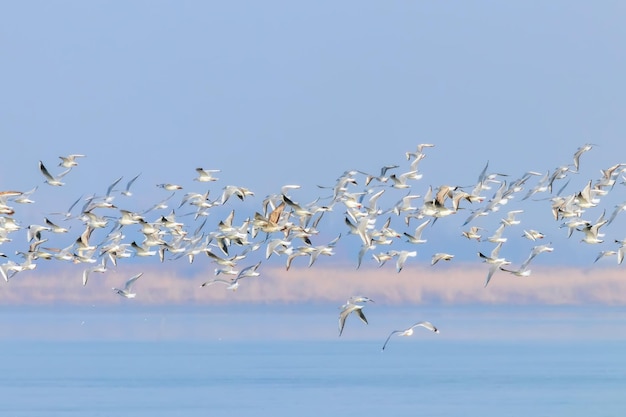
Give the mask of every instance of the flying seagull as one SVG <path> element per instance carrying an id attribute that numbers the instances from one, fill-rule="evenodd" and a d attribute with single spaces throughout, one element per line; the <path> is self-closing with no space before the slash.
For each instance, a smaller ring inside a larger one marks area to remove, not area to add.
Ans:
<path id="1" fill-rule="evenodd" d="M 384 350 L 391 337 L 395 334 L 398 334 L 398 336 L 410 336 L 414 333 L 414 328 L 419 327 L 423 327 L 435 333 L 439 333 L 439 330 L 431 323 L 427 321 L 421 321 L 416 323 L 410 327 L 404 330 L 395 330 L 390 333 L 385 342 L 382 348 Z"/>

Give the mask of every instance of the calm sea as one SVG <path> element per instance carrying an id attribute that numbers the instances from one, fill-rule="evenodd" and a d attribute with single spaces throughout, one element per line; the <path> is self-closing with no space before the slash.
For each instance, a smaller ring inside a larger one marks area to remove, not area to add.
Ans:
<path id="1" fill-rule="evenodd" d="M 355 318 L 346 324 L 346 337 L 337 338 L 335 310 L 328 317 L 317 308 L 286 315 L 284 310 L 261 307 L 222 315 L 218 310 L 160 310 L 156 307 L 129 309 L 106 308 L 99 311 L 37 309 L 24 311 L 4 309 L 0 322 L 2 353 L 0 357 L 0 416 L 275 416 L 406 416 L 626 416 L 626 329 L 623 311 L 610 308 L 510 308 L 434 309 L 429 312 L 442 331 L 438 336 L 423 329 L 406 338 L 394 337 L 383 353 L 380 348 L 390 330 L 412 324 L 412 308 L 388 310 L 376 316 L 372 311 L 368 327 Z M 110 324 L 130 327 L 131 333 L 114 333 Z M 332 332 L 324 333 L 326 318 L 332 317 Z M 473 325 L 475 332 L 462 332 Z M 306 325 L 318 330 L 308 333 Z M 83 332 L 91 326 L 99 329 Z"/>

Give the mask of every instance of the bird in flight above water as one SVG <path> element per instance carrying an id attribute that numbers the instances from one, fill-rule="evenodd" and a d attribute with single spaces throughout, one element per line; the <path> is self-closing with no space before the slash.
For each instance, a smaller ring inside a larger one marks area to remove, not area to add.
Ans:
<path id="1" fill-rule="evenodd" d="M 365 316 L 362 311 L 363 305 L 357 304 L 358 303 L 362 303 L 373 302 L 375 301 L 366 296 L 358 295 L 354 295 L 349 298 L 344 305 L 341 306 L 341 310 L 339 316 L 339 336 L 341 336 L 344 328 L 346 319 L 350 314 L 354 312 L 365 324 L 369 324 Z"/>
<path id="2" fill-rule="evenodd" d="M 127 280 L 123 289 L 119 289 L 114 287 L 113 290 L 118 294 L 126 298 L 135 298 L 137 294 L 132 292 L 132 287 L 137 280 L 139 278 L 144 274 L 142 273 L 138 273 Z"/>
<path id="3" fill-rule="evenodd" d="M 410 327 L 404 330 L 395 330 L 390 333 L 383 345 L 382 350 L 384 350 L 390 339 L 394 334 L 398 334 L 398 336 L 410 336 L 413 334 L 415 327 L 423 327 L 435 333 L 439 333 L 438 328 L 431 323 L 427 321 L 421 321 L 416 323 Z"/>

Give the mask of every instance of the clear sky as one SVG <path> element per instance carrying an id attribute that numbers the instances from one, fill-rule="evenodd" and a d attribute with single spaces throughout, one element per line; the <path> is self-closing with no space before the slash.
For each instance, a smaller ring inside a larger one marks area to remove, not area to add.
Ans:
<path id="1" fill-rule="evenodd" d="M 442 185 L 474 186 L 486 163 L 510 183 L 529 171 L 545 174 L 572 162 L 575 151 L 586 142 L 594 146 L 580 157 L 580 170 L 557 182 L 563 196 L 574 194 L 601 178 L 601 170 L 626 161 L 626 106 L 625 5 L 620 2 L 553 1 L 549 2 L 374 2 L 370 1 L 318 2 L 91 1 L 5 2 L 0 8 L 0 91 L 1 137 L 0 190 L 31 191 L 34 205 L 13 205 L 21 227 L 0 250 L 17 261 L 14 251 L 27 249 L 26 227 L 47 218 L 63 222 L 50 213 L 67 210 L 75 199 L 104 194 L 113 181 L 122 176 L 118 191 L 138 173 L 131 198 L 115 195 L 119 208 L 142 211 L 171 194 L 155 185 L 168 182 L 182 185 L 163 214 L 177 208 L 185 193 L 210 191 L 211 200 L 218 199 L 225 185 L 245 186 L 256 194 L 242 202 L 229 200 L 223 207 L 215 207 L 208 219 L 207 232 L 235 208 L 237 225 L 261 209 L 264 197 L 291 183 L 302 187 L 289 193 L 297 202 L 306 203 L 333 193 L 317 185 L 330 186 L 348 169 L 378 175 L 382 165 L 400 165 L 390 172 L 399 175 L 410 168 L 405 152 L 414 152 L 420 143 L 434 144 L 419 165 L 420 180 L 412 180 L 410 189 L 374 188 L 370 192 L 386 189 L 382 201 L 387 209 L 409 192 L 425 196 L 429 186 L 436 190 Z M 484 227 L 484 237 L 491 235 L 508 210 L 523 209 L 501 252 L 518 267 L 535 244 L 552 243 L 554 252 L 538 255 L 532 266 L 571 268 L 618 267 L 614 257 L 593 262 L 601 250 L 617 250 L 615 239 L 626 239 L 624 212 L 603 229 L 603 244 L 581 244 L 581 231 L 567 239 L 567 229 L 553 219 L 547 193 L 522 201 L 523 196 L 541 177 L 532 175 L 524 190 L 495 214 L 471 224 Z M 464 221 L 478 205 L 464 202 L 458 214 L 439 220 L 423 232 L 429 243 L 415 248 L 419 255 L 407 261 L 407 267 L 430 267 L 430 255 L 443 251 L 455 254 L 453 262 L 478 268 L 480 278 L 474 282 L 481 291 L 487 269 L 476 252 L 490 253 L 492 242 L 471 242 L 461 236 Z M 355 270 L 359 241 L 344 225 L 344 207 L 325 214 L 314 244 L 325 244 L 342 232 L 334 259 L 321 256 L 318 264 Z M 626 198 L 622 175 L 607 195 L 581 217 L 593 222 L 605 211 L 608 218 Z M 40 159 L 53 174 L 61 172 L 59 155 L 83 154 L 60 188 L 47 185 L 37 165 Z M 205 259 L 192 265 L 177 260 L 178 274 L 198 278 L 205 270 L 211 276 L 216 265 Z M 67 237 L 50 236 L 49 245 L 72 244 L 84 227 L 75 219 Z M 206 184 L 194 181 L 196 168 L 219 169 L 218 181 Z M 135 268 L 163 268 L 156 258 L 127 260 Z M 541 243 L 522 238 L 522 230 L 533 228 L 547 234 Z M 395 216 L 392 227 L 411 234 L 420 221 L 413 219 L 408 226 Z M 380 246 L 366 255 L 363 267 L 378 268 L 371 255 L 391 248 Z M 284 269 L 284 259 L 254 257 Z M 67 264 L 63 271 L 77 271 L 78 286 L 83 265 Z M 367 189 L 359 172 L 355 193 Z M 401 239 L 393 246 L 399 250 L 414 248 Z M 42 260 L 31 276 L 51 267 Z M 305 259 L 295 259 L 294 268 L 307 268 Z M 380 270 L 395 273 L 392 260 Z M 184 216 L 192 231 L 199 222 Z M 489 200 L 499 185 L 483 193 Z M 117 284 L 130 274 L 120 273 Z M 380 217 L 378 228 L 390 214 Z"/>

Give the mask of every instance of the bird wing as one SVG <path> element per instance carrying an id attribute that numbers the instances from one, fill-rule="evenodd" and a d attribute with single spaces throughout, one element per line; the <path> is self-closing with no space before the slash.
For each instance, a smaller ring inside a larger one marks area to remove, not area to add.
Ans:
<path id="1" fill-rule="evenodd" d="M 242 269 L 239 273 L 236 279 L 239 279 L 244 277 L 248 277 L 254 275 L 253 273 L 257 270 L 261 263 L 260 260 L 259 262 L 255 264 Z"/>
<path id="2" fill-rule="evenodd" d="M 128 192 L 131 186 L 138 178 L 141 174 L 141 173 L 131 179 L 127 184 L 124 190 Z"/>
<path id="3" fill-rule="evenodd" d="M 339 336 L 341 336 L 345 325 L 345 322 L 349 314 L 353 311 L 354 305 L 352 304 L 346 304 L 342 309 L 339 315 L 339 323 L 338 321 L 339 329 Z"/>
<path id="4" fill-rule="evenodd" d="M 39 161 L 39 166 L 40 170 L 45 177 L 49 180 L 50 180 L 54 181 L 55 179 L 49 172 L 45 166 L 42 161 Z"/>
<path id="5" fill-rule="evenodd" d="M 231 285 L 236 281 L 234 280 L 214 279 L 213 280 L 205 282 L 202 285 L 201 283 L 201 287 L 203 287 L 211 285 L 217 283 L 221 283 L 227 285 Z"/>
<path id="6" fill-rule="evenodd" d="M 110 196 L 111 192 L 112 192 L 114 187 L 122 180 L 123 176 L 121 176 L 113 182 L 107 189 L 106 195 L 107 197 Z"/>
<path id="7" fill-rule="evenodd" d="M 437 333 L 439 331 L 438 330 L 431 322 L 425 321 L 421 321 L 419 322 L 414 324 L 411 328 L 419 327 L 423 327 L 433 332 Z"/>
<path id="8" fill-rule="evenodd" d="M 286 205 L 284 201 L 279 205 L 272 211 L 268 217 L 268 221 L 273 224 L 278 224 L 278 222 Z"/>
<path id="9" fill-rule="evenodd" d="M 358 316 L 361 320 L 362 321 L 366 324 L 368 324 L 368 322 L 362 310 L 363 309 L 357 309 L 356 312 Z"/>
<path id="10" fill-rule="evenodd" d="M 61 179 L 62 178 L 68 173 L 71 171 L 71 168 L 69 168 L 59 174 L 57 178 L 57 179 Z"/>
<path id="11" fill-rule="evenodd" d="M 414 235 L 417 239 L 421 239 L 421 236 L 425 227 L 429 224 L 431 219 L 428 219 L 416 227 Z"/>
<path id="12" fill-rule="evenodd" d="M 130 291 L 131 288 L 137 279 L 143 275 L 143 273 L 138 273 L 127 280 L 125 285 L 125 289 L 126 291 Z"/>
<path id="13" fill-rule="evenodd" d="M 367 320 L 364 315 L 362 311 L 363 306 L 354 304 L 348 302 L 348 303 L 343 306 L 339 316 L 339 337 L 342 333 L 345 325 L 345 322 L 350 313 L 355 312 L 364 323 L 368 324 Z"/>
<path id="14" fill-rule="evenodd" d="M 492 264 L 489 269 L 486 279 L 484 287 L 486 287 L 491 279 L 496 270 L 500 266 L 497 264 Z"/>
<path id="15" fill-rule="evenodd" d="M 385 341 L 382 347 L 382 350 L 384 350 L 386 346 L 392 335 L 403 332 L 403 330 L 395 330 L 391 332 Z"/>
<path id="16" fill-rule="evenodd" d="M 502 246 L 502 242 L 499 242 L 496 246 L 492 251 L 490 257 L 494 259 L 498 258 L 499 254 L 499 252 Z"/>
<path id="17" fill-rule="evenodd" d="M 89 269 L 85 269 L 83 272 L 82 277 L 82 281 L 84 287 L 86 285 L 88 280 L 88 276 L 90 271 Z"/>

